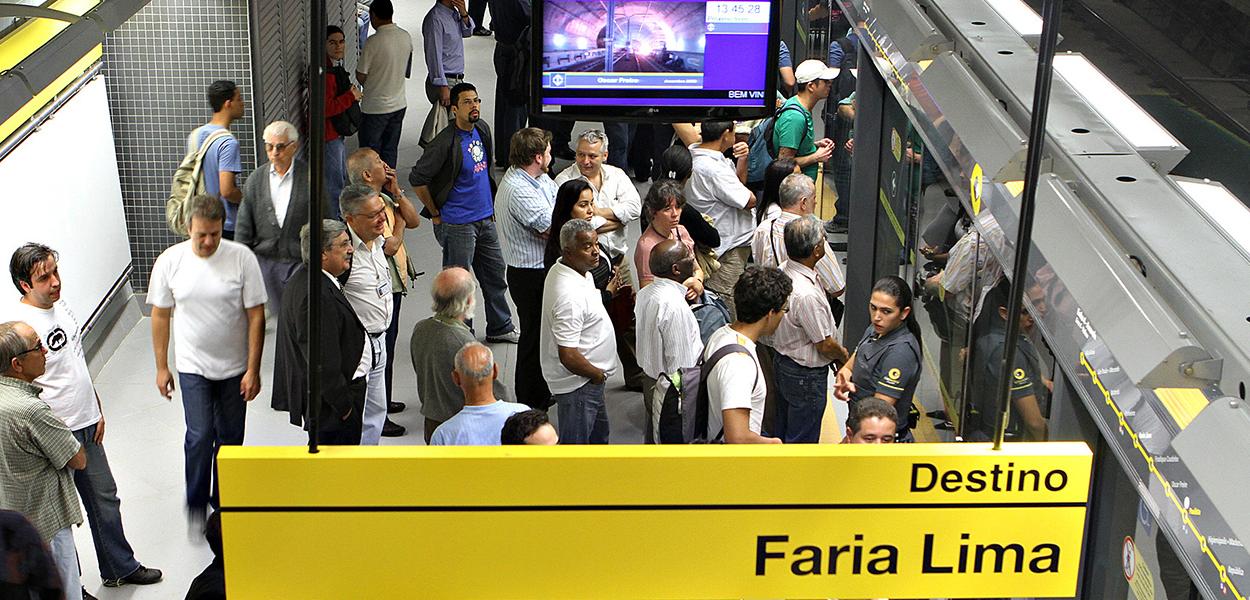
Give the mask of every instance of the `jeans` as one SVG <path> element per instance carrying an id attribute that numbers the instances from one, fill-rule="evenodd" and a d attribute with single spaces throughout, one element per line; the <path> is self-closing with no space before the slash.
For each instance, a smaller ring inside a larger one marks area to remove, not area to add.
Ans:
<path id="1" fill-rule="evenodd" d="M 378 445 L 386 419 L 387 413 L 386 379 L 385 374 L 387 360 L 385 340 L 383 335 L 366 334 L 371 344 L 373 355 L 372 369 L 367 374 L 367 384 L 363 414 L 360 445 Z"/>
<path id="2" fill-rule="evenodd" d="M 637 124 L 633 123 L 609 122 L 603 122 L 603 128 L 608 140 L 608 156 L 605 162 L 628 172 L 628 157 L 631 144 L 637 129 Z"/>
<path id="3" fill-rule="evenodd" d="M 225 445 L 241 445 L 244 439 L 246 404 L 240 392 L 241 374 L 221 380 L 212 380 L 196 374 L 179 373 L 187 429 L 184 443 L 187 505 L 197 517 L 201 517 L 209 504 L 215 507 L 219 504 L 215 461 L 219 447 Z"/>
<path id="4" fill-rule="evenodd" d="M 511 138 L 517 131 L 526 126 L 527 118 L 527 106 L 525 102 L 516 102 L 511 99 L 507 91 L 510 83 L 512 64 L 516 56 L 515 50 L 509 45 L 496 42 L 493 59 L 497 80 L 494 98 L 494 152 L 496 166 L 506 167 Z"/>
<path id="5" fill-rule="evenodd" d="M 65 600 L 82 600 L 82 585 L 80 577 L 80 569 L 73 534 L 71 527 L 66 527 L 56 532 L 49 542 L 49 548 L 63 585 Z"/>
<path id="6" fill-rule="evenodd" d="M 472 271 L 480 284 L 485 301 L 487 323 L 486 336 L 497 336 L 506 334 L 514 330 L 510 308 L 507 303 L 507 284 L 505 280 L 505 263 L 502 257 L 500 244 L 494 217 L 471 223 L 461 224 L 442 223 L 433 225 L 436 239 L 443 249 L 443 267 L 460 266 Z"/>
<path id="7" fill-rule="evenodd" d="M 339 197 L 347 181 L 346 162 L 346 152 L 344 138 L 340 136 L 333 140 L 325 142 L 324 153 L 324 183 L 327 200 L 328 213 L 322 217 L 341 220 L 341 213 L 339 205 Z"/>
<path id="8" fill-rule="evenodd" d="M 375 114 L 364 113 L 358 132 L 360 147 L 368 147 L 374 149 L 385 163 L 396 169 L 398 147 L 406 108 L 391 113 Z"/>
<path id="9" fill-rule="evenodd" d="M 400 309 L 404 293 L 393 293 L 392 297 L 393 301 L 392 318 L 385 335 L 386 354 L 385 369 L 385 396 L 388 403 L 393 401 L 392 393 L 393 367 L 395 355 L 395 347 L 398 333 Z"/>
<path id="10" fill-rule="evenodd" d="M 268 298 L 268 306 L 270 314 L 276 319 L 281 313 L 282 301 L 287 283 L 301 263 L 297 261 L 292 261 L 277 259 L 261 256 L 256 256 Z"/>
<path id="11" fill-rule="evenodd" d="M 123 530 L 116 484 L 111 472 L 104 446 L 94 443 L 98 423 L 72 432 L 84 449 L 87 460 L 86 469 L 72 471 L 74 482 L 86 511 L 102 579 L 106 580 L 123 578 L 135 572 L 140 566 Z"/>
<path id="12" fill-rule="evenodd" d="M 772 433 L 787 443 L 818 443 L 820 436 L 822 419 L 826 408 L 829 370 L 828 366 L 815 368 L 803 366 L 783 354 L 777 353 L 773 363 L 779 404 L 775 419 L 775 429 Z"/>
<path id="13" fill-rule="evenodd" d="M 507 270 L 507 280 L 516 309 L 520 327 L 520 338 L 516 353 L 516 365 L 514 386 L 517 402 L 541 410 L 547 410 L 551 405 L 551 394 L 542 372 L 539 353 L 542 310 L 543 290 L 546 273 L 545 269 L 529 268 L 516 268 L 509 266 Z"/>
<path id="14" fill-rule="evenodd" d="M 609 425 L 604 398 L 605 384 L 596 384 L 589 382 L 571 392 L 553 395 L 558 405 L 559 435 L 561 444 L 607 444 L 609 436 Z"/>

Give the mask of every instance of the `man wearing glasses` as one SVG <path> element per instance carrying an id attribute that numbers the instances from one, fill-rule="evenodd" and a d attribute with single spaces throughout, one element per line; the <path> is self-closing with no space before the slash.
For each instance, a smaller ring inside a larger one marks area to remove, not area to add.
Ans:
<path id="1" fill-rule="evenodd" d="M 116 484 L 110 469 L 104 445 L 105 421 L 85 358 L 78 320 L 62 297 L 57 252 L 42 244 L 27 243 L 15 251 L 10 262 L 10 275 L 21 296 L 20 300 L 5 310 L 5 316 L 19 320 L 32 329 L 41 343 L 22 354 L 29 361 L 43 355 L 45 365 L 40 374 L 34 375 L 33 383 L 43 389 L 38 398 L 50 407 L 54 416 L 64 423 L 82 448 L 87 461 L 86 468 L 73 472 L 73 481 L 86 509 L 102 579 L 106 586 L 113 587 L 129 584 L 150 585 L 162 579 L 161 571 L 142 566 L 136 559 L 124 532 Z"/>
<path id="2" fill-rule="evenodd" d="M 29 519 L 51 551 L 62 583 L 64 598 L 79 600 L 83 597 L 78 562 L 71 527 L 83 521 L 78 497 L 71 479 L 71 470 L 78 471 L 87 466 L 87 457 L 83 447 L 68 428 L 40 398 L 41 388 L 32 383 L 45 372 L 45 349 L 35 330 L 23 322 L 0 322 L 0 431 L 5 432 L 0 437 L 0 509 L 16 511 Z"/>
<path id="3" fill-rule="evenodd" d="M 443 267 L 460 266 L 473 271 L 484 293 L 487 322 L 486 342 L 519 343 L 519 333 L 515 331 L 507 298 L 505 267 L 496 226 L 493 200 L 497 187 L 491 168 L 493 148 L 490 128 L 480 120 L 481 101 L 474 86 L 464 81 L 452 87 L 450 93 L 454 125 L 444 129 L 428 144 L 423 155 L 410 173 L 410 182 L 425 208 L 421 213 L 433 222 L 435 238 L 443 249 Z"/>
<path id="4" fill-rule="evenodd" d="M 343 292 L 365 330 L 372 358 L 368 372 L 360 445 L 378 445 L 387 421 L 387 399 L 385 381 L 385 368 L 387 361 L 386 332 L 391 322 L 394 305 L 390 268 L 384 249 L 387 222 L 386 205 L 377 191 L 367 184 L 353 183 L 345 187 L 340 198 L 341 212 L 346 222 L 352 249 L 353 259 L 345 275 L 340 277 Z"/>
<path id="5" fill-rule="evenodd" d="M 269 301 L 269 312 L 275 317 L 281 313 L 283 293 L 289 279 L 300 263 L 299 230 L 308 221 L 309 207 L 307 164 L 302 160 L 296 159 L 299 141 L 299 131 L 287 121 L 275 121 L 267 126 L 263 133 L 264 145 L 269 162 L 260 166 L 248 177 L 236 221 L 236 241 L 251 248 L 258 260 Z"/>

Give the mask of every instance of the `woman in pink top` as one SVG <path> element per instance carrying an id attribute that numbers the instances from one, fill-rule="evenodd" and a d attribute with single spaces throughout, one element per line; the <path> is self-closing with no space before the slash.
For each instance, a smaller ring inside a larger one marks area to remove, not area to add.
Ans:
<path id="1" fill-rule="evenodd" d="M 682 188 L 678 182 L 666 179 L 655 183 L 650 189 L 644 200 L 644 210 L 648 215 L 650 223 L 639 239 L 634 255 L 635 271 L 638 275 L 640 287 L 646 287 L 654 278 L 649 267 L 650 250 L 657 244 L 666 239 L 675 239 L 681 241 L 693 255 L 696 245 L 684 226 L 679 223 L 686 202 Z M 703 295 L 703 271 L 696 267 L 695 273 L 683 283 L 687 288 L 687 299 L 693 299 Z"/>

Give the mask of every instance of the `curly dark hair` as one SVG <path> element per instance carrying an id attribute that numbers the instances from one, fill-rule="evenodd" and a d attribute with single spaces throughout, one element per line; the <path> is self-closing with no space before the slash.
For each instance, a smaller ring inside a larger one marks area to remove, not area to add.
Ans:
<path id="1" fill-rule="evenodd" d="M 733 289 L 738 321 L 745 323 L 755 323 L 772 312 L 782 310 L 792 291 L 792 282 L 788 275 L 776 268 L 753 265 L 748 265 Z"/>
<path id="2" fill-rule="evenodd" d="M 869 397 L 852 404 L 851 410 L 847 420 L 847 427 L 854 433 L 858 433 L 861 425 L 864 420 L 872 418 L 879 418 L 888 420 L 898 425 L 898 419 L 897 410 L 887 402 L 875 397 Z"/>
<path id="3" fill-rule="evenodd" d="M 545 411 L 533 409 L 513 414 L 507 419 L 501 430 L 501 445 L 524 445 L 527 438 L 538 430 L 542 426 L 550 423 L 548 415 Z"/>

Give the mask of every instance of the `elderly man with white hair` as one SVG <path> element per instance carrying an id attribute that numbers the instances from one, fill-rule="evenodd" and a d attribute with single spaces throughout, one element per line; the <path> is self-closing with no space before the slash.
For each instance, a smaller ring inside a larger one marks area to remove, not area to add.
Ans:
<path id="1" fill-rule="evenodd" d="M 438 427 L 434 433 L 430 445 L 501 445 L 501 429 L 510 416 L 530 409 L 526 405 L 498 400 L 492 384 L 498 378 L 498 371 L 491 350 L 483 344 L 473 341 L 460 348 L 454 356 L 454 369 L 451 376 L 463 394 L 463 408 L 455 415 Z"/>
<path id="2" fill-rule="evenodd" d="M 431 443 L 431 436 L 438 427 L 458 413 L 463 405 L 461 390 L 453 379 L 454 358 L 459 350 L 476 339 L 465 321 L 473 316 L 475 304 L 476 281 L 472 274 L 464 268 L 452 266 L 445 269 L 434 278 L 431 288 L 433 315 L 417 323 L 413 328 L 410 345 L 412 365 L 417 377 L 417 391 L 422 404 L 421 412 L 424 417 L 424 436 L 427 444 Z"/>
<path id="3" fill-rule="evenodd" d="M 309 221 L 308 168 L 306 162 L 296 159 L 299 143 L 299 131 L 288 121 L 275 121 L 264 128 L 263 137 L 268 162 L 260 166 L 247 178 L 235 225 L 235 240 L 251 248 L 259 263 L 269 301 L 269 311 L 275 317 L 280 314 L 284 290 L 290 277 L 301 263 L 299 229 Z M 330 214 L 327 208 L 322 214 Z"/>
<path id="4" fill-rule="evenodd" d="M 784 178 L 779 188 L 779 205 L 782 211 L 776 218 L 763 220 L 754 232 L 751 247 L 755 263 L 767 267 L 779 267 L 788 260 L 785 247 L 784 230 L 788 224 L 805 216 L 812 215 L 815 207 L 815 189 L 813 181 L 801 173 L 795 173 Z M 845 285 L 845 278 L 837 258 L 826 241 L 822 241 L 823 254 L 816 264 L 815 269 L 820 287 L 830 299 L 842 296 Z"/>
<path id="5" fill-rule="evenodd" d="M 589 272 L 599 264 L 598 235 L 590 221 L 572 218 L 559 231 L 561 256 L 551 268 L 544 282 L 540 347 L 542 371 L 558 407 L 560 439 L 567 444 L 608 444 L 609 427 L 604 398 L 606 380 L 617 368 L 615 333 L 599 292 Z"/>

